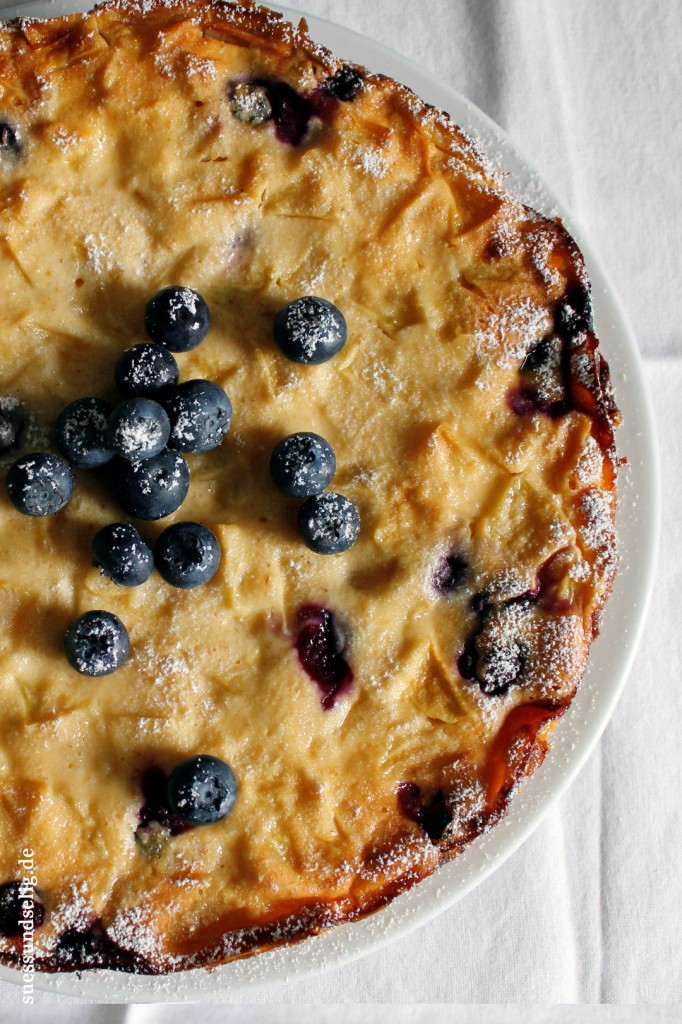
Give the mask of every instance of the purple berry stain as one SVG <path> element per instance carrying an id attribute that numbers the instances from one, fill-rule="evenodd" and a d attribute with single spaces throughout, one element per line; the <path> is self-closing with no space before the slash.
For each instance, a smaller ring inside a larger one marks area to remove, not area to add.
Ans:
<path id="1" fill-rule="evenodd" d="M 399 808 L 405 816 L 419 825 L 433 843 L 438 842 L 443 836 L 452 820 L 452 814 L 445 802 L 443 791 L 439 790 L 435 793 L 431 800 L 427 802 L 423 797 L 420 787 L 414 783 L 404 782 L 397 787 L 397 799 Z"/>
<path id="2" fill-rule="evenodd" d="M 296 619 L 298 632 L 295 644 L 301 666 L 322 691 L 321 703 L 323 710 L 329 710 L 334 707 L 338 698 L 350 688 L 354 678 L 353 673 L 346 659 L 347 647 L 337 628 L 334 614 L 326 608 L 316 605 L 306 605 L 299 608 Z"/>

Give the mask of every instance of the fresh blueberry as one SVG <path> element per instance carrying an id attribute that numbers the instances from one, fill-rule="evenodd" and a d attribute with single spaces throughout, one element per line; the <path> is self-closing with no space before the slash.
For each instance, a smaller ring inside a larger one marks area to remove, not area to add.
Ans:
<path id="1" fill-rule="evenodd" d="M 171 352 L 162 346 L 146 343 L 142 343 L 124 352 L 116 363 L 115 370 L 115 378 L 118 389 L 125 398 L 148 397 L 155 397 L 176 384 L 179 379 L 179 371 L 177 363 Z"/>
<path id="2" fill-rule="evenodd" d="M 229 430 L 232 417 L 232 405 L 227 395 L 223 389 L 211 381 L 198 379 L 185 382 L 175 387 L 165 400 L 165 406 L 170 420 L 171 428 L 169 448 L 189 453 L 203 453 L 216 448 L 221 444 Z"/>
<path id="3" fill-rule="evenodd" d="M 319 554 L 332 555 L 344 552 L 354 544 L 359 534 L 361 522 L 358 508 L 345 496 L 332 492 L 325 492 L 308 499 L 300 510 L 298 520 L 300 533 L 303 540 L 310 549 Z"/>
<path id="4" fill-rule="evenodd" d="M 161 345 L 173 352 L 184 352 L 195 348 L 204 340 L 209 330 L 211 321 L 208 305 L 198 292 L 188 287 L 171 286 L 163 289 L 148 302 L 145 313 L 145 326 L 148 334 L 152 341 Z"/>
<path id="5" fill-rule="evenodd" d="M 11 881 L 0 886 L 0 935 L 7 938 L 13 938 L 24 934 L 23 922 L 30 920 L 33 929 L 38 928 L 44 923 L 45 909 L 34 888 L 22 881 Z M 25 913 L 26 909 L 30 909 L 30 916 Z"/>
<path id="6" fill-rule="evenodd" d="M 127 630 L 118 617 L 109 612 L 97 610 L 86 613 L 71 623 L 66 630 L 64 641 L 66 657 L 71 667 L 82 674 L 95 677 L 111 674 L 122 666 L 128 658 L 130 646 Z"/>
<path id="7" fill-rule="evenodd" d="M 220 545 L 216 536 L 209 528 L 201 524 L 192 522 L 180 522 L 170 526 L 159 536 L 154 549 L 155 563 L 160 574 L 169 584 L 182 589 L 192 589 L 212 579 L 218 569 L 221 556 Z"/>
<path id="8" fill-rule="evenodd" d="M 113 409 L 110 403 L 98 398 L 83 398 L 75 401 L 66 407 L 58 417 L 55 430 L 55 436 L 58 447 L 66 459 L 74 465 L 81 468 L 93 468 L 109 462 L 114 454 L 107 441 L 107 420 Z"/>
<path id="9" fill-rule="evenodd" d="M 113 451 L 122 458 L 131 461 L 143 461 L 158 455 L 165 449 L 170 436 L 170 422 L 165 409 L 156 401 L 146 398 L 133 398 L 120 403 L 109 416 L 107 427 L 108 442 Z"/>
<path id="10" fill-rule="evenodd" d="M 31 453 L 21 457 L 13 463 L 8 472 L 6 484 L 9 497 L 16 509 L 24 514 L 34 516 L 47 516 L 56 513 L 66 505 L 72 496 L 74 483 L 73 473 L 68 463 L 57 455 L 46 453 Z"/>
<path id="11" fill-rule="evenodd" d="M 454 553 L 443 557 L 438 564 L 433 576 L 433 585 L 437 592 L 445 596 L 450 595 L 461 587 L 466 577 L 469 567 L 468 562 L 461 555 Z"/>
<path id="12" fill-rule="evenodd" d="M 20 400 L 12 396 L 1 396 L 0 401 L 0 457 L 20 447 L 26 429 L 28 418 L 26 407 Z"/>
<path id="13" fill-rule="evenodd" d="M 321 692 L 321 704 L 324 711 L 333 708 L 338 698 L 351 687 L 354 677 L 353 672 L 347 659 L 347 642 L 342 630 L 338 626 L 334 613 L 329 609 L 316 605 L 304 605 L 297 612 L 297 626 L 298 630 L 295 645 L 301 665 L 310 677 L 318 686 Z"/>
<path id="14" fill-rule="evenodd" d="M 23 140 L 19 128 L 5 121 L 0 120 L 0 156 L 7 154 L 16 160 L 21 154 L 23 149 Z"/>
<path id="15" fill-rule="evenodd" d="M 195 826 L 213 824 L 222 820 L 232 811 L 238 796 L 238 784 L 234 772 L 225 762 L 211 755 L 200 755 L 188 759 L 176 766 L 171 773 L 168 782 L 168 801 L 173 812 L 184 822 Z"/>
<path id="16" fill-rule="evenodd" d="M 279 311 L 275 316 L 273 330 L 275 342 L 286 357 L 295 362 L 308 365 L 319 365 L 334 357 L 345 345 L 347 338 L 347 326 L 344 316 L 337 307 L 325 299 L 314 297 L 305 297 L 294 301 Z"/>
<path id="17" fill-rule="evenodd" d="M 272 106 L 268 97 L 267 88 L 263 85 L 246 82 L 237 82 L 230 87 L 230 107 L 233 115 L 241 122 L 255 126 L 261 125 L 273 117 Z"/>
<path id="18" fill-rule="evenodd" d="M 95 534 L 92 544 L 93 565 L 100 568 L 102 575 L 110 578 L 117 585 L 127 587 L 135 587 L 147 581 L 153 572 L 154 560 L 150 548 L 145 544 L 137 530 L 130 524 L 116 523 L 106 526 Z"/>
<path id="19" fill-rule="evenodd" d="M 288 436 L 277 445 L 272 454 L 270 461 L 270 471 L 273 481 L 280 490 L 293 497 L 305 498 L 320 494 L 333 480 L 336 470 L 336 461 L 335 454 L 330 444 L 320 436 L 314 433 L 299 433 Z"/>
<path id="20" fill-rule="evenodd" d="M 182 504 L 188 493 L 190 477 L 189 468 L 183 457 L 165 448 L 158 456 L 138 462 L 131 462 L 122 459 L 115 462 L 113 474 L 114 490 L 117 499 L 126 512 L 135 518 L 148 521 L 161 519 L 175 512 Z"/>

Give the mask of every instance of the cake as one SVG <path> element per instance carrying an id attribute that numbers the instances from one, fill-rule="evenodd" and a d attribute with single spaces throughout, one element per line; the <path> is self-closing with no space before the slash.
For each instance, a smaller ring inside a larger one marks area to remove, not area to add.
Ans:
<path id="1" fill-rule="evenodd" d="M 20 966 L 29 928 L 36 971 L 108 969 L 160 974 L 215 965 L 312 935 L 377 910 L 451 858 L 503 817 L 516 786 L 542 762 L 552 730 L 577 691 L 616 571 L 616 405 L 593 323 L 589 281 L 579 249 L 559 221 L 545 218 L 508 194 L 498 173 L 454 121 L 394 81 L 339 60 L 266 7 L 209 0 L 114 0 L 88 14 L 0 25 L 0 456 L 7 483 L 0 497 L 0 959 Z M 202 339 L 153 364 L 177 399 L 177 378 L 228 397 L 214 444 L 182 448 L 181 410 L 159 389 L 163 455 L 182 476 L 180 501 L 151 514 L 124 499 L 138 465 L 121 400 L 136 402 L 130 348 L 155 345 L 153 302 L 172 293 L 202 326 Z M 78 461 L 62 411 L 80 402 L 90 425 L 117 413 L 119 468 Z M 188 522 L 212 559 L 204 579 L 178 578 L 172 552 Z M 222 789 L 215 815 L 202 818 L 177 773 L 189 763 Z M 60 487 L 56 505 L 21 516 L 21 486 L 37 468 Z M 76 650 L 98 613 L 113 638 L 109 662 L 87 667 Z M 139 574 L 115 581 L 104 565 L 116 542 L 143 552 Z M 323 524 L 342 522 L 330 545 Z"/>

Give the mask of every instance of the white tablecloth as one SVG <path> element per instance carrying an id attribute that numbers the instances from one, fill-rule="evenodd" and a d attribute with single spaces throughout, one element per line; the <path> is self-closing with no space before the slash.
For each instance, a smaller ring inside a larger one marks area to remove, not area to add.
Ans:
<path id="1" fill-rule="evenodd" d="M 680 303 L 682 176 L 682 5 L 676 0 L 414 0 L 298 0 L 299 7 L 365 33 L 410 57 L 471 98 L 510 134 L 577 216 L 610 272 L 638 337 L 655 398 L 661 442 L 664 480 L 663 554 L 648 627 L 628 686 L 605 736 L 574 785 L 533 836 L 502 868 L 453 908 L 421 930 L 368 958 L 315 979 L 233 1000 L 276 1003 L 469 1003 L 677 1002 L 681 990 L 680 937 L 681 736 L 682 478 L 682 311 Z M 425 1015 L 423 1020 L 515 1021 L 517 1016 L 491 1013 L 488 1017 Z M 679 1011 L 644 1011 L 618 1020 L 679 1020 Z M 20 990 L 0 984 L 0 1002 L 20 1002 Z M 139 1007 L 127 1020 L 146 1023 L 160 1018 Z M 579 1019 L 541 1015 L 531 1019 L 552 1022 Z M 292 1020 L 294 1011 L 275 1020 Z"/>

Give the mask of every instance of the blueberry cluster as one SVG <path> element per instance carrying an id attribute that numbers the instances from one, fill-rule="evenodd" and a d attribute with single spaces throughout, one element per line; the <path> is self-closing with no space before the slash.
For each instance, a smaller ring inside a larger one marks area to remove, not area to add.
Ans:
<path id="1" fill-rule="evenodd" d="M 145 521 L 159 520 L 177 511 L 187 495 L 191 476 L 183 454 L 207 452 L 221 445 L 231 425 L 232 405 L 221 387 L 208 380 L 192 380 L 179 384 L 179 368 L 172 353 L 193 349 L 205 338 L 211 323 L 208 308 L 201 295 L 189 288 L 170 287 L 159 292 L 146 306 L 145 325 L 152 343 L 139 344 L 122 354 L 115 367 L 115 380 L 124 400 L 114 407 L 101 398 L 84 397 L 68 405 L 57 418 L 54 437 L 61 455 L 38 451 L 18 458 L 9 469 L 6 482 L 9 499 L 22 514 L 40 517 L 55 514 L 71 500 L 74 487 L 73 466 L 87 470 L 108 465 L 115 496 L 127 514 Z M 166 529 L 157 539 L 153 552 L 130 523 L 113 523 L 101 529 L 93 539 L 93 563 L 118 586 L 135 587 L 149 579 L 155 565 L 168 584 L 187 590 L 209 581 L 218 569 L 221 553 L 216 535 L 202 523 L 180 522 Z M 72 622 L 64 636 L 67 661 L 82 674 L 100 676 L 113 672 L 127 660 L 131 644 L 124 623 L 107 611 L 92 611 Z M 7 417 L 7 433 L 16 434 L 15 425 Z"/>
<path id="2" fill-rule="evenodd" d="M 356 542 L 360 529 L 360 513 L 356 506 L 343 495 L 326 491 L 336 473 L 336 459 L 332 446 L 323 438 L 315 433 L 303 432 L 290 435 L 281 441 L 273 451 L 270 462 L 271 477 L 278 488 L 291 497 L 307 499 L 299 511 L 298 523 L 300 535 L 307 546 L 318 554 L 339 554 L 349 549 Z M 321 365 L 341 351 L 347 339 L 347 324 L 340 310 L 327 300 L 315 297 L 304 297 L 289 304 L 276 314 L 273 326 L 274 340 L 284 355 L 292 361 L 305 365 Z"/>

